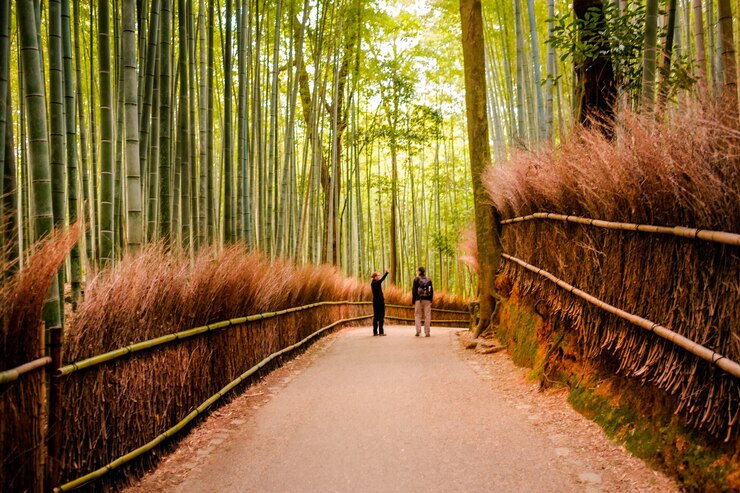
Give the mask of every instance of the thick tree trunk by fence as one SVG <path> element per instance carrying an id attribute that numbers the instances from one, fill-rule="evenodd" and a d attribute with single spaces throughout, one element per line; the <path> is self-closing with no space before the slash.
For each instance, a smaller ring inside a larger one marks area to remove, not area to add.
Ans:
<path id="1" fill-rule="evenodd" d="M 495 308 L 495 298 L 493 294 L 494 279 L 501 260 L 501 246 L 497 224 L 497 211 L 491 204 L 482 182 L 482 174 L 491 162 L 491 157 L 488 136 L 488 125 L 486 103 L 485 66 L 482 16 L 480 0 L 460 0 L 466 98 L 468 139 L 475 208 L 476 233 L 478 249 L 479 275 L 480 320 L 474 331 L 474 336 L 478 337 L 488 327 Z"/>

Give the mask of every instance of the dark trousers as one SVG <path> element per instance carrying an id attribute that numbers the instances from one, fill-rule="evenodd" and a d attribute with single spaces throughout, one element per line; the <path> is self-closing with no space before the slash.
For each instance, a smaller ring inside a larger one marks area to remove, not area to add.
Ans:
<path id="1" fill-rule="evenodd" d="M 385 308 L 384 304 L 375 304 L 374 302 L 373 307 L 374 312 L 373 321 L 373 335 L 384 334 L 383 323 L 384 325 Z"/>

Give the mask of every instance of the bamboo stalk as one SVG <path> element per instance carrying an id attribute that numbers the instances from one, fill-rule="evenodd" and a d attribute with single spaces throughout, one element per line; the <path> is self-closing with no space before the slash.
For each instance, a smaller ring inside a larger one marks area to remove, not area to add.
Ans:
<path id="1" fill-rule="evenodd" d="M 740 365 L 724 356 L 693 341 L 669 329 L 647 319 L 620 309 L 604 302 L 556 277 L 552 274 L 515 257 L 502 253 L 502 257 L 519 265 L 537 274 L 547 278 L 562 288 L 598 307 L 649 331 L 683 348 L 693 354 L 715 365 L 736 378 L 740 378 Z"/>
<path id="2" fill-rule="evenodd" d="M 671 227 L 608 221 L 561 214 L 540 212 L 501 221 L 500 224 L 505 225 L 537 219 L 548 219 L 594 226 L 608 229 L 673 235 L 679 237 L 697 239 L 736 246 L 740 246 L 740 234 L 695 228 L 690 228 L 679 226 Z"/>
<path id="3" fill-rule="evenodd" d="M 281 350 L 271 354 L 252 367 L 212 396 L 191 412 L 182 420 L 146 444 L 100 468 L 95 471 L 65 484 L 53 489 L 57 492 L 73 490 L 99 478 L 123 465 L 137 457 L 151 450 L 181 430 L 189 423 L 224 395 L 274 359 L 301 346 L 318 335 L 340 324 L 372 318 L 372 314 L 340 320 L 319 329 L 300 341 Z M 337 304 L 337 302 L 326 302 L 330 304 Z M 365 302 L 356 302 L 352 304 L 361 304 Z M 319 305 L 324 303 L 316 303 Z"/>
<path id="4" fill-rule="evenodd" d="M 147 350 L 170 342 L 182 340 L 211 331 L 244 324 L 250 322 L 262 320 L 326 305 L 355 305 L 372 304 L 367 301 L 354 302 L 346 301 L 325 301 L 279 311 L 252 315 L 218 322 L 204 326 L 197 327 L 183 331 L 132 344 L 128 346 L 78 361 L 64 366 L 58 369 L 56 375 L 63 376 L 113 360 L 138 351 Z M 0 376 L 0 383 L 4 383 L 2 379 L 4 372 Z"/>
<path id="5" fill-rule="evenodd" d="M 4 384 L 12 382 L 16 380 L 22 375 L 44 367 L 51 364 L 51 357 L 47 356 L 32 361 L 11 369 L 0 372 L 0 384 Z"/>

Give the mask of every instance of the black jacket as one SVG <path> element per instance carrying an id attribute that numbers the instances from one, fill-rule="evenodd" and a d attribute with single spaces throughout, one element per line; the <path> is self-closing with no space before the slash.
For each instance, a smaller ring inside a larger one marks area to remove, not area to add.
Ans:
<path id="1" fill-rule="evenodd" d="M 373 304 L 384 304 L 384 297 L 381 285 L 387 276 L 388 275 L 387 271 L 381 278 L 377 280 L 373 279 L 371 282 L 371 286 L 373 297 Z"/>

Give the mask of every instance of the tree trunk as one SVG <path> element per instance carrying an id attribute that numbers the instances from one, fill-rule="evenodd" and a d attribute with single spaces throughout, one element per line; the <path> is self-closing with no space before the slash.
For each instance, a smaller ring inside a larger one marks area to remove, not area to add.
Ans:
<path id="1" fill-rule="evenodd" d="M 181 245 L 185 252 L 190 252 L 192 234 L 191 209 L 191 187 L 190 176 L 191 166 L 189 124 L 189 107 L 188 102 L 190 77 L 189 76 L 188 53 L 188 21 L 185 0 L 178 0 L 178 36 L 179 40 L 178 69 L 180 81 L 177 114 L 177 153 L 176 158 L 177 166 L 180 171 L 180 193 L 175 199 L 179 201 L 181 214 L 180 221 Z"/>
<path id="2" fill-rule="evenodd" d="M 65 134 L 64 105 L 64 79 L 62 59 L 61 33 L 61 0 L 50 0 L 48 4 L 49 20 L 48 40 L 49 60 L 49 140 L 52 186 L 52 200 L 55 228 L 64 228 L 66 215 L 66 157 Z M 60 268 L 60 282 L 64 280 Z"/>
<path id="3" fill-rule="evenodd" d="M 125 129 L 125 165 L 127 176 L 126 182 L 127 212 L 127 246 L 129 253 L 134 254 L 140 250 L 143 242 L 141 170 L 139 143 L 138 81 L 136 52 L 137 48 L 136 37 L 136 6 L 134 0 L 124 0 L 122 22 L 122 46 L 124 81 Z"/>
<path id="4" fill-rule="evenodd" d="M 718 0 L 718 24 L 720 33 L 722 72 L 722 84 L 721 103 L 722 107 L 726 108 L 729 116 L 736 119 L 738 115 L 737 73 L 735 55 L 735 48 L 733 32 L 733 22 L 731 0 Z"/>
<path id="5" fill-rule="evenodd" d="M 613 117 L 616 98 L 616 88 L 613 67 L 610 59 L 602 53 L 606 50 L 600 50 L 596 58 L 587 60 L 575 67 L 577 82 L 577 91 L 575 103 L 576 111 L 576 119 L 586 126 L 590 126 L 592 121 L 601 124 L 609 124 Z M 599 47 L 606 47 L 608 40 L 599 34 L 604 31 L 605 23 L 602 0 L 574 0 L 573 6 L 577 19 L 585 20 L 586 12 L 592 7 L 596 7 L 597 18 L 595 22 L 596 34 L 581 33 L 579 36 L 582 43 Z"/>
<path id="6" fill-rule="evenodd" d="M 700 95 L 703 99 L 707 99 L 707 89 L 706 62 L 703 19 L 702 8 L 702 0 L 692 0 L 694 13 L 694 36 L 696 55 L 696 67 L 697 83 Z"/>
<path id="7" fill-rule="evenodd" d="M 12 134 L 13 129 L 12 120 L 12 104 L 10 80 L 10 26 L 11 4 L 7 2 L 0 6 L 0 171 L 2 178 L 2 183 L 0 205 L 0 252 L 7 253 L 1 260 L 10 266 L 9 272 L 0 274 L 0 278 L 17 268 L 17 264 L 11 262 L 18 259 L 19 251 L 17 224 L 17 183 Z"/>
<path id="8" fill-rule="evenodd" d="M 489 327 L 496 303 L 493 292 L 495 276 L 500 265 L 501 248 L 497 222 L 498 212 L 491 206 L 482 182 L 482 174 L 491 162 L 488 134 L 486 103 L 486 91 L 483 30 L 480 0 L 461 0 L 460 4 L 466 99 L 467 127 L 474 200 L 476 232 L 478 246 L 480 313 L 480 320 L 473 333 L 476 338 Z"/>
<path id="9" fill-rule="evenodd" d="M 655 78 L 657 58 L 657 30 L 658 0 L 647 0 L 646 9 L 645 34 L 643 53 L 642 82 L 641 105 L 644 110 L 649 112 L 654 109 L 655 97 Z"/>
<path id="10" fill-rule="evenodd" d="M 232 58 L 231 54 L 232 38 L 232 0 L 226 0 L 226 29 L 225 50 L 223 58 L 224 62 L 224 81 L 225 85 L 224 98 L 223 156 L 224 168 L 223 174 L 224 192 L 223 239 L 224 243 L 233 243 L 236 239 L 236 232 L 234 223 L 233 190 L 233 164 L 232 141 Z"/>
<path id="11" fill-rule="evenodd" d="M 207 74 L 207 60 L 205 14 L 205 0 L 199 0 L 198 16 L 199 50 L 199 83 L 198 87 L 199 131 L 199 176 L 198 211 L 198 239 L 197 244 L 200 249 L 208 243 L 208 223 L 207 219 L 208 199 L 207 175 L 209 165 L 207 147 L 208 139 L 207 135 L 208 131 L 207 122 L 208 106 L 209 102 L 207 96 L 209 80 Z"/>
<path id="12" fill-rule="evenodd" d="M 32 183 L 31 196 L 33 203 L 33 239 L 36 241 L 46 236 L 52 232 L 54 225 L 52 198 L 51 170 L 47 129 L 47 120 L 44 85 L 44 80 L 41 69 L 39 39 L 37 35 L 35 17 L 30 15 L 19 15 L 17 19 L 23 70 L 23 93 L 25 98 L 28 128 L 27 136 L 29 143 L 28 161 L 31 165 L 30 176 Z M 48 327 L 60 325 L 61 317 L 58 278 L 54 275 L 43 311 L 42 317 Z M 16 12 L 34 12 L 33 0 L 16 0 Z"/>
<path id="13" fill-rule="evenodd" d="M 397 235 L 398 231 L 397 220 L 398 212 L 397 183 L 398 179 L 397 150 L 397 145 L 393 137 L 390 144 L 392 170 L 391 195 L 391 208 L 390 231 L 390 283 L 396 286 L 398 279 L 398 244 Z"/>
<path id="14" fill-rule="evenodd" d="M 160 68 L 159 99 L 159 198 L 158 206 L 159 220 L 159 237 L 167 242 L 171 241 L 172 203 L 171 178 L 171 116 L 172 112 L 171 101 L 171 33 L 170 28 L 172 20 L 172 0 L 162 0 L 162 5 L 160 19 L 160 32 L 159 45 L 160 53 L 159 64 Z"/>
<path id="15" fill-rule="evenodd" d="M 215 98 L 214 53 L 215 9 L 213 0 L 209 0 L 208 13 L 208 36 L 207 85 L 207 128 L 211 130 L 207 132 L 206 153 L 206 161 L 205 161 L 207 181 L 206 213 L 207 229 L 207 239 L 209 244 L 216 243 L 218 223 L 216 211 L 214 166 L 213 162 L 214 138 L 214 106 Z"/>
<path id="16" fill-rule="evenodd" d="M 534 8 L 534 0 L 528 0 L 528 14 L 530 27 L 530 31 L 532 51 L 532 60 L 534 68 L 534 88 L 536 97 L 537 111 L 537 136 L 536 141 L 540 141 L 546 136 L 545 119 L 545 111 L 542 90 L 542 81 L 540 64 L 539 45 L 537 29 Z"/>
<path id="17" fill-rule="evenodd" d="M 659 101 L 659 106 L 663 106 L 668 96 L 669 87 L 668 82 L 670 79 L 675 31 L 677 11 L 677 0 L 669 0 L 669 5 L 667 14 L 667 27 L 665 44 L 661 58 L 660 70 Z"/>
<path id="18" fill-rule="evenodd" d="M 111 75 L 110 32 L 109 21 L 109 2 L 99 1 L 98 6 L 98 45 L 100 97 L 100 220 L 100 259 L 103 266 L 113 265 L 114 257 L 114 211 L 113 207 L 114 195 L 114 170 L 115 164 L 114 141 L 113 105 Z"/>
<path id="19" fill-rule="evenodd" d="M 513 143 L 518 146 L 525 146 L 527 142 L 525 124 L 526 114 L 524 102 L 524 93 L 525 89 L 524 76 L 524 44 L 522 18 L 520 4 L 520 0 L 514 0 L 515 26 L 516 50 L 516 122 L 516 136 Z"/>
<path id="20" fill-rule="evenodd" d="M 62 0 L 62 46 L 64 93 L 64 108 L 65 116 L 67 176 L 67 207 L 70 225 L 78 221 L 78 176 L 77 153 L 77 139 L 75 123 L 75 91 L 73 82 L 72 67 L 71 30 L 69 0 Z M 72 248 L 70 253 L 71 287 L 72 302 L 75 309 L 81 290 L 81 278 L 80 247 L 78 242 Z"/>
<path id="21" fill-rule="evenodd" d="M 148 240 L 152 240 L 155 232 L 156 216 L 156 201 L 152 201 L 152 192 L 156 194 L 156 172 L 152 177 L 151 168 L 148 163 L 150 147 L 153 143 L 151 139 L 152 109 L 154 102 L 154 87 L 158 53 L 159 31 L 160 27 L 159 18 L 160 0 L 152 0 L 148 35 L 142 104 L 140 109 L 139 140 L 140 174 L 146 183 L 147 197 L 146 215 L 147 219 L 146 236 Z"/>
<path id="22" fill-rule="evenodd" d="M 546 140 L 553 140 L 553 83 L 555 79 L 556 61 L 555 48 L 550 44 L 548 44 L 547 55 L 547 74 L 545 94 L 546 103 L 545 108 L 545 134 Z M 554 0 L 548 0 L 548 18 L 551 19 L 548 23 L 548 38 L 552 37 L 552 32 L 554 24 Z"/>

